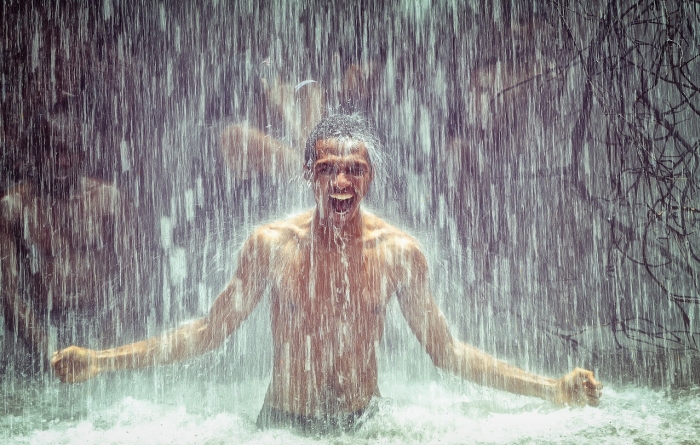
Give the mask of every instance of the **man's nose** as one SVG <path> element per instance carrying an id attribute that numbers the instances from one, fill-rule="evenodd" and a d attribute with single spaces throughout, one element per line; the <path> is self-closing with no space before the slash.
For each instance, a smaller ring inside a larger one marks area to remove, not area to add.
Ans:
<path id="1" fill-rule="evenodd" d="M 335 179 L 334 184 L 337 189 L 342 190 L 346 188 L 351 186 L 351 182 L 350 182 L 346 173 L 342 171 L 339 171 L 336 176 Z"/>

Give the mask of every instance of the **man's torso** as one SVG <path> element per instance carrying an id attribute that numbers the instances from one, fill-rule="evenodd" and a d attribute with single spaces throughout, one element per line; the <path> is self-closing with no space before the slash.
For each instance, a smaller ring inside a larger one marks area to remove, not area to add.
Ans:
<path id="1" fill-rule="evenodd" d="M 396 240 L 410 240 L 406 235 L 370 214 L 366 214 L 362 239 L 347 242 L 340 248 L 315 244 L 311 236 L 311 215 L 305 214 L 300 217 L 267 226 L 268 236 L 272 252 L 270 268 L 271 313 L 274 348 L 273 378 L 266 402 L 278 409 L 306 416 L 339 412 L 352 413 L 366 407 L 372 397 L 378 395 L 376 353 L 383 332 L 386 307 L 400 282 L 400 273 L 396 263 Z"/>

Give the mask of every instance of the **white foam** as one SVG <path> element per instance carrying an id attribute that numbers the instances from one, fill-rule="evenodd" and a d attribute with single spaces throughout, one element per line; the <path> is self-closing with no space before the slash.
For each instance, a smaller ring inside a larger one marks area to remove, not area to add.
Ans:
<path id="1" fill-rule="evenodd" d="M 626 444 L 641 440 L 646 443 L 673 444 L 700 436 L 700 401 L 697 388 L 671 393 L 638 387 L 606 388 L 599 408 L 557 408 L 544 401 L 485 389 L 475 385 L 446 382 L 410 382 L 385 378 L 382 382 L 383 398 L 378 411 L 357 433 L 330 437 L 305 437 L 289 430 L 258 431 L 255 421 L 267 381 L 240 382 L 230 385 L 208 382 L 176 381 L 165 392 L 149 393 L 154 383 L 147 377 L 138 377 L 121 391 L 129 395 L 99 396 L 98 386 L 77 391 L 51 384 L 39 398 L 45 405 L 37 411 L 27 405 L 23 416 L 14 417 L 7 415 L 0 417 L 0 432 L 0 444 L 189 444 L 277 444 L 281 443 L 346 444 L 440 444 L 587 443 Z M 78 418 L 52 418 L 57 412 L 50 404 L 57 400 L 66 405 L 60 411 L 74 407 Z M 43 405 L 34 400 L 32 407 Z M 79 407 L 87 407 L 81 415 Z"/>

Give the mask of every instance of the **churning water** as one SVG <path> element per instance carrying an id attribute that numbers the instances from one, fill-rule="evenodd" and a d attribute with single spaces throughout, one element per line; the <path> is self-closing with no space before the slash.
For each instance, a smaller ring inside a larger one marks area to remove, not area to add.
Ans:
<path id="1" fill-rule="evenodd" d="M 233 375 L 228 382 L 215 382 L 200 375 L 200 380 L 169 380 L 167 375 L 154 376 L 143 374 L 117 378 L 110 376 L 98 381 L 76 386 L 37 383 L 36 387 L 26 387 L 3 400 L 6 414 L 0 417 L 0 444 L 184 444 L 436 444 L 700 444 L 700 390 L 696 388 L 665 391 L 633 386 L 607 386 L 599 408 L 557 408 L 546 402 L 485 389 L 479 386 L 448 380 L 435 381 L 403 379 L 384 373 L 380 383 L 383 395 L 378 410 L 356 432 L 332 436 L 305 436 L 288 429 L 258 430 L 254 421 L 261 406 L 267 382 L 263 380 L 239 380 Z"/>

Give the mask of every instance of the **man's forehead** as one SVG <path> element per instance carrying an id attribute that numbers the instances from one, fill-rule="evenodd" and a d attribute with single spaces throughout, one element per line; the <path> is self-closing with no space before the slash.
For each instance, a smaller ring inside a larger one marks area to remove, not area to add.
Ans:
<path id="1" fill-rule="evenodd" d="M 347 138 L 331 138 L 318 140 L 316 144 L 317 160 L 326 157 L 336 157 L 359 156 L 365 158 L 365 160 L 369 162 L 369 154 L 366 146 L 364 142 L 358 140 Z"/>

